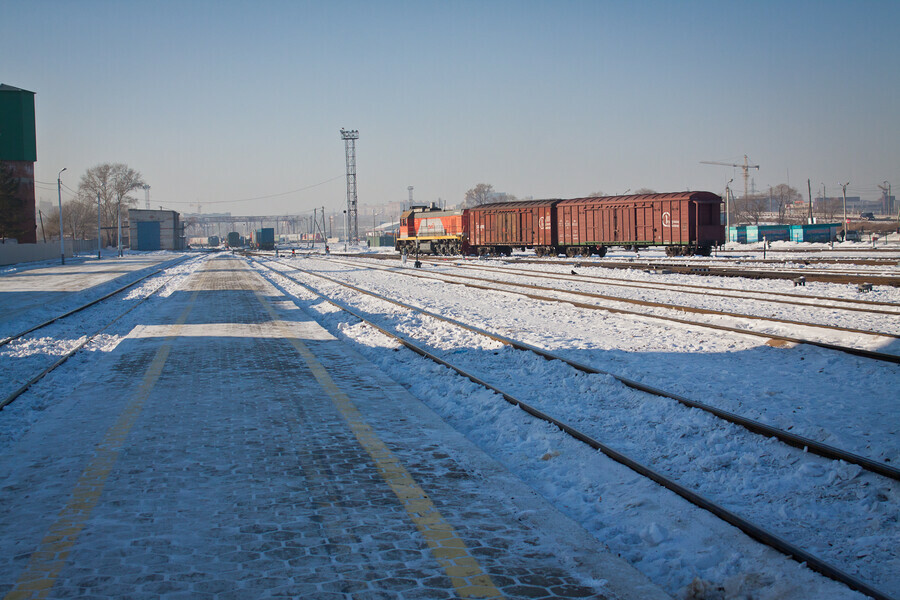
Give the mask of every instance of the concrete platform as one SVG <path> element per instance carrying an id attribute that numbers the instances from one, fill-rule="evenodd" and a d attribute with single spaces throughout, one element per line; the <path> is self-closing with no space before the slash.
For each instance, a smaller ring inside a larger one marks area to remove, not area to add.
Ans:
<path id="1" fill-rule="evenodd" d="M 4 460 L 0 469 L 0 592 L 7 598 L 582 598 L 655 599 L 667 596 L 446 424 L 419 401 L 314 322 L 241 261 L 223 255 L 211 260 L 114 349 L 92 361 L 86 381 L 45 414 Z"/>
<path id="2" fill-rule="evenodd" d="M 173 254 L 152 254 L 148 255 L 130 255 L 120 258 L 111 258 L 70 261 L 65 265 L 45 265 L 38 267 L 25 266 L 25 268 L 0 275 L 0 322 L 19 316 L 35 308 L 49 305 L 64 299 L 75 293 L 109 282 L 123 275 L 151 267 L 176 258 Z"/>

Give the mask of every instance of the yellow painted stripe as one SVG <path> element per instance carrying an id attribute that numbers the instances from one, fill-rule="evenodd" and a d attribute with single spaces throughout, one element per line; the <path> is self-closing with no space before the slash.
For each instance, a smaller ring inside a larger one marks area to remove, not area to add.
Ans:
<path id="1" fill-rule="evenodd" d="M 478 563 L 453 527 L 443 517 L 424 491 L 366 421 L 349 397 L 337 386 L 324 367 L 302 341 L 292 336 L 292 332 L 285 326 L 284 336 L 295 348 L 307 364 L 315 378 L 328 395 L 350 427 L 359 442 L 374 461 L 380 475 L 391 488 L 424 538 L 432 554 L 448 575 L 458 595 L 464 598 L 503 598 L 502 594 Z M 258 291 L 257 296 L 275 322 L 281 322 L 274 308 Z"/>
<path id="2" fill-rule="evenodd" d="M 28 565 L 11 591 L 5 596 L 5 600 L 38 599 L 46 598 L 67 561 L 68 555 L 98 502 L 108 476 L 114 465 L 130 431 L 161 374 L 174 340 L 178 335 L 178 327 L 186 322 L 199 291 L 195 291 L 186 307 L 179 317 L 174 330 L 157 351 L 143 378 L 140 387 L 96 449 L 94 456 L 77 481 L 70 500 L 62 510 L 37 549 L 31 556 Z"/>
<path id="3" fill-rule="evenodd" d="M 451 240 L 453 241 L 462 239 L 460 235 L 449 234 L 445 235 L 429 236 L 424 236 L 402 237 L 398 238 L 399 241 L 407 241 L 424 240 L 428 241 L 433 240 Z"/>

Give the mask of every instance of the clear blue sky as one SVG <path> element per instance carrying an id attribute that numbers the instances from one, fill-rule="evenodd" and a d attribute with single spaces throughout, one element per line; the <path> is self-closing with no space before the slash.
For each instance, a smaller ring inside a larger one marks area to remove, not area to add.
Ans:
<path id="1" fill-rule="evenodd" d="M 304 2 L 0 0 L 0 82 L 36 92 L 38 143 L 37 181 L 52 182 L 64 166 L 63 182 L 74 189 L 85 169 L 103 162 L 123 162 L 140 171 L 151 186 L 152 204 L 192 212 L 198 199 L 206 212 L 245 214 L 306 212 L 316 205 L 340 210 L 346 203 L 342 127 L 360 130 L 357 155 L 360 204 L 404 200 L 411 184 L 417 200 L 459 202 L 467 189 L 482 181 L 520 197 L 567 197 L 648 187 L 661 191 L 708 189 L 720 194 L 732 176 L 739 194 L 742 188 L 740 170 L 699 164 L 702 160 L 741 162 L 745 153 L 762 168 L 752 174 L 759 189 L 787 181 L 805 193 L 807 178 L 837 196 L 838 182 L 850 180 L 849 194 L 875 198 L 884 179 L 900 190 L 900 1 L 621 2 L 590 1 Z M 251 202 L 214 203 L 279 194 L 329 181 L 311 189 Z M 37 196 L 55 199 L 55 186 L 40 186 Z"/>

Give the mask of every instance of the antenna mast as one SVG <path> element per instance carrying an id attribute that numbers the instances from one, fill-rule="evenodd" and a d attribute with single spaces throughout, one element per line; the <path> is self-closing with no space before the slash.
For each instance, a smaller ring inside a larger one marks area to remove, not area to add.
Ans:
<path id="1" fill-rule="evenodd" d="M 358 244 L 359 240 L 358 231 L 357 196 L 356 162 L 355 149 L 355 142 L 359 137 L 358 130 L 347 130 L 341 129 L 341 136 L 345 143 L 347 190 L 348 240 L 351 243 Z"/>

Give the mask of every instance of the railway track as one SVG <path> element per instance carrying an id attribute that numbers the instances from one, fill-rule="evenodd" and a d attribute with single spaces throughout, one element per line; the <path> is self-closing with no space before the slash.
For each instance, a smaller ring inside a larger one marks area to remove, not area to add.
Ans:
<path id="1" fill-rule="evenodd" d="M 325 280 L 353 291 L 453 325 L 500 342 L 513 348 L 530 352 L 549 360 L 557 360 L 585 373 L 608 375 L 630 388 L 661 397 L 672 399 L 690 408 L 696 408 L 744 428 L 754 433 L 775 438 L 789 445 L 806 450 L 832 460 L 842 460 L 883 476 L 900 481 L 900 469 L 879 462 L 875 460 L 764 424 L 758 421 L 693 400 L 679 394 L 644 384 L 628 378 L 575 361 L 526 343 L 472 326 L 465 323 L 385 296 L 322 274 L 307 270 L 288 263 L 272 261 L 305 274 Z M 292 278 L 297 284 L 304 284 Z M 282 276 L 291 277 L 279 272 Z"/>
<path id="2" fill-rule="evenodd" d="M 682 262 L 652 261 L 598 261 L 583 260 L 579 261 L 566 261 L 565 265 L 577 262 L 585 266 L 599 267 L 613 269 L 666 269 L 679 274 L 732 277 L 755 279 L 769 279 L 792 280 L 802 276 L 809 282 L 819 282 L 857 285 L 865 283 L 895 287 L 900 287 L 900 276 L 880 272 L 864 273 L 851 273 L 791 267 L 786 266 L 778 270 L 773 269 L 767 270 L 752 267 L 724 266 L 712 263 L 700 263 L 687 265 Z M 529 259 L 517 259 L 517 262 L 543 262 Z"/>
<path id="3" fill-rule="evenodd" d="M 392 273 L 462 285 L 475 289 L 517 293 L 532 299 L 550 302 L 565 302 L 581 308 L 661 320 L 696 327 L 700 327 L 794 344 L 805 344 L 885 362 L 900 364 L 900 355 L 869 350 L 815 340 L 711 323 L 570 300 L 553 296 L 541 295 L 526 290 L 556 293 L 681 312 L 744 319 L 752 321 L 771 322 L 893 339 L 900 339 L 898 335 L 887 333 L 811 323 L 691 307 L 630 299 L 587 292 L 560 289 L 530 284 L 503 282 L 492 279 L 461 275 L 425 274 L 406 269 L 391 269 Z M 387 269 L 391 268 L 365 265 L 369 269 Z M 359 268 L 363 263 L 355 261 L 350 263 Z M 332 261 L 340 261 L 332 257 Z"/>
<path id="4" fill-rule="evenodd" d="M 507 267 L 503 268 L 477 264 L 452 262 L 445 263 L 456 267 L 501 273 L 514 273 L 533 278 L 575 282 L 597 283 L 602 285 L 642 290 L 647 289 L 727 298 L 744 299 L 751 298 L 758 301 L 804 307 L 809 307 L 900 316 L 900 304 L 889 302 L 870 301 L 766 291 L 765 292 L 689 284 L 656 284 L 647 282 L 586 275 L 571 275 L 557 274 Z M 809 300 L 834 302 L 836 304 L 815 304 Z M 889 307 L 892 309 L 881 309 L 875 307 Z"/>
<path id="5" fill-rule="evenodd" d="M 0 340 L 0 348 L 30 333 L 45 327 L 53 323 L 82 311 L 118 294 L 163 271 L 183 263 L 188 260 L 189 256 L 175 261 L 168 263 L 163 266 L 120 287 L 100 297 L 38 324 L 8 336 Z"/>
<path id="6" fill-rule="evenodd" d="M 674 479 L 630 457 L 599 440 L 593 435 L 543 411 L 467 370 L 430 351 L 408 338 L 387 329 L 348 305 L 325 294 L 292 276 L 261 261 L 255 261 L 262 267 L 332 304 L 420 355 L 448 368 L 497 394 L 507 402 L 520 408 L 531 415 L 552 424 L 570 436 L 672 491 L 693 504 L 738 528 L 752 538 L 785 554 L 819 572 L 873 598 L 889 600 L 890 596 L 869 584 L 766 529 L 742 517 L 719 504 L 679 483 Z M 383 301 L 463 327 L 470 331 L 530 352 L 535 352 L 544 358 L 559 359 L 586 373 L 605 373 L 582 365 L 578 365 L 537 349 L 420 309 L 317 273 L 310 272 L 292 265 L 275 261 L 282 265 L 345 287 L 355 292 L 373 296 Z M 674 395 L 637 384 L 636 389 L 678 400 Z M 688 406 L 703 408 L 699 403 L 688 402 Z M 615 377 L 626 385 L 636 383 Z"/>
<path id="7" fill-rule="evenodd" d="M 704 262 L 699 260 L 684 261 L 627 259 L 627 260 L 576 258 L 557 258 L 552 260 L 553 264 L 566 265 L 577 265 L 612 269 L 667 270 L 677 274 L 730 277 L 738 278 L 785 280 L 793 280 L 801 276 L 810 282 L 817 282 L 858 285 L 866 283 L 900 288 L 900 275 L 894 275 L 884 270 L 861 273 L 810 268 L 788 267 L 790 263 L 809 261 L 809 259 L 799 259 L 795 261 L 776 260 L 768 261 L 775 265 L 780 265 L 785 268 L 779 270 L 773 269 L 766 270 L 753 267 Z M 506 264 L 548 264 L 548 259 L 514 257 L 499 259 Z M 400 260 L 398 255 L 359 254 L 361 255 L 345 255 L 351 257 L 385 260 Z M 439 258 L 423 256 L 419 259 L 443 261 L 459 260 L 460 257 Z M 888 260 L 883 263 L 885 267 L 896 268 L 897 261 Z M 749 262 L 756 263 L 762 262 L 755 259 L 745 259 Z"/>
<path id="8" fill-rule="evenodd" d="M 86 336 L 52 363 L 39 369 L 37 373 L 13 391 L 6 394 L 0 401 L 0 410 L 12 403 L 23 394 L 32 386 L 59 367 L 80 350 L 115 323 L 166 287 L 171 280 L 178 276 L 177 273 L 166 279 L 163 283 L 141 298 L 91 334 Z M 185 257 L 153 271 L 113 291 L 53 318 L 3 339 L 0 346 L 5 346 L 18 341 L 33 333 L 97 305 L 127 290 L 148 279 L 166 271 L 181 266 L 193 257 Z"/>
<path id="9" fill-rule="evenodd" d="M 845 298 L 773 291 L 760 292 L 748 289 L 680 283 L 668 283 L 662 284 L 618 278 L 589 275 L 580 275 L 572 281 L 582 281 L 601 282 L 605 285 L 674 291 L 682 291 L 745 299 L 749 297 L 769 296 L 758 299 L 770 302 L 779 302 L 779 299 L 788 299 L 784 303 L 809 306 L 810 302 L 799 302 L 799 300 L 817 300 L 837 303 L 833 305 L 813 305 L 815 306 L 865 312 L 879 312 L 872 307 L 888 307 L 896 310 L 885 311 L 886 314 L 900 314 L 900 303 Z M 491 267 L 490 263 L 482 264 L 478 261 L 462 259 L 445 259 L 426 257 L 421 257 L 421 261 L 490 270 L 495 269 L 501 272 L 515 272 L 537 277 L 556 278 L 554 274 L 525 269 L 510 267 L 507 261 L 502 269 L 498 267 Z M 361 255 L 360 258 L 367 258 L 393 260 L 397 256 L 369 255 Z M 583 264 L 579 262 L 572 262 L 571 266 L 578 268 Z M 858 306 L 840 306 L 841 304 Z"/>

